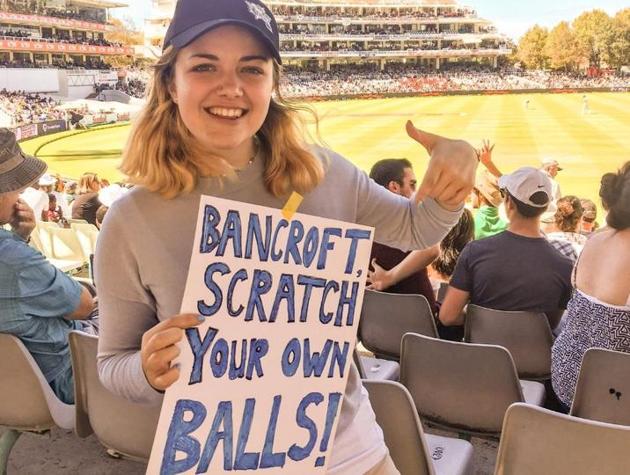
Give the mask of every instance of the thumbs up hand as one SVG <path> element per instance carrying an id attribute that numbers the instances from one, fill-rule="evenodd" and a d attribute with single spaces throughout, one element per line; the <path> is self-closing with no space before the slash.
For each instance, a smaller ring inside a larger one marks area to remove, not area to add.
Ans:
<path id="1" fill-rule="evenodd" d="M 456 210 L 460 208 L 474 186 L 477 165 L 479 161 L 476 150 L 467 141 L 450 139 L 426 132 L 416 128 L 410 120 L 406 125 L 406 130 L 409 137 L 422 145 L 430 155 L 428 168 L 415 196 L 416 204 L 428 197 L 435 199 L 443 207 L 450 210 Z"/>

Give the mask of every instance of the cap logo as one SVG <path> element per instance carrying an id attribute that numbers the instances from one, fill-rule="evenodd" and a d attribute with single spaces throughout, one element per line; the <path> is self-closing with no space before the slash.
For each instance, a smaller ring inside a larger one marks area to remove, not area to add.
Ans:
<path id="1" fill-rule="evenodd" d="M 267 12 L 262 6 L 252 2 L 246 1 L 245 2 L 249 11 L 255 18 L 255 19 L 260 20 L 264 22 L 268 30 L 273 33 L 272 24 L 272 20 L 270 16 Z"/>

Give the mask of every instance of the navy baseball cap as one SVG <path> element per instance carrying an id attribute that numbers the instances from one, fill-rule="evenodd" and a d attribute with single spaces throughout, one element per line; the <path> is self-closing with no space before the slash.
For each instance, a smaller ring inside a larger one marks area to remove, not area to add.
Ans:
<path id="1" fill-rule="evenodd" d="M 279 35 L 276 21 L 270 9 L 259 0 L 178 0 L 174 14 L 164 39 L 163 50 L 172 45 L 181 49 L 203 34 L 216 27 L 226 24 L 233 24 L 245 26 L 252 30 L 262 38 L 276 60 L 281 63 L 279 51 Z"/>

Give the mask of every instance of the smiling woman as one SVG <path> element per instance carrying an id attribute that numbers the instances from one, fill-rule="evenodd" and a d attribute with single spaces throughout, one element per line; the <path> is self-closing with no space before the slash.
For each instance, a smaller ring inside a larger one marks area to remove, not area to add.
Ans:
<path id="1" fill-rule="evenodd" d="M 472 147 L 465 142 L 446 139 L 417 130 L 409 121 L 406 132 L 432 154 L 427 173 L 414 199 L 397 196 L 374 182 L 338 154 L 307 142 L 297 113 L 303 108 L 284 101 L 279 89 L 281 65 L 277 25 L 269 9 L 258 0 L 180 0 L 165 39 L 165 52 L 155 67 L 153 83 L 145 109 L 134 125 L 124 154 L 122 169 L 137 186 L 111 207 L 100 233 L 95 265 L 100 304 L 99 373 L 104 384 L 114 392 L 134 401 L 161 403 L 162 392 L 180 378 L 179 368 L 174 363 L 185 330 L 200 325 L 199 315 L 179 314 L 194 242 L 200 199 L 205 195 L 280 209 L 294 191 L 302 195 L 300 213 L 375 227 L 375 241 L 402 249 L 420 249 L 437 243 L 458 220 L 465 197 L 472 189 L 477 161 Z M 348 378 L 327 473 L 331 475 L 367 474 L 376 475 L 397 475 L 355 365 L 347 371 Z M 222 385 L 206 380 L 208 390 L 225 391 Z M 307 232 L 305 240 L 313 245 L 316 235 Z"/>
<path id="2" fill-rule="evenodd" d="M 322 163 L 303 144 L 304 129 L 299 113 L 311 110 L 285 101 L 279 89 L 280 59 L 276 25 L 274 19 L 272 35 L 266 21 L 244 22 L 242 18 L 251 18 L 244 1 L 232 3 L 218 2 L 210 13 L 215 20 L 214 29 L 199 29 L 198 12 L 188 10 L 198 2 L 179 2 L 178 7 L 180 21 L 171 25 L 164 41 L 165 51 L 155 67 L 154 82 L 145 109 L 137 120 L 128 140 L 121 169 L 134 182 L 170 198 L 183 191 L 193 191 L 199 176 L 226 176 L 246 166 L 258 154 L 266 156 L 270 164 L 265 171 L 265 180 L 271 192 L 277 196 L 292 190 L 305 194 L 318 184 L 323 175 Z M 233 15 L 232 10 L 238 11 L 241 19 L 225 20 Z"/>

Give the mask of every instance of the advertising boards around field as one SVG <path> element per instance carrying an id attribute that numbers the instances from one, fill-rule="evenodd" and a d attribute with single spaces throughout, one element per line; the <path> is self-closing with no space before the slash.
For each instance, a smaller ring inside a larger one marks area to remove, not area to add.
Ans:
<path id="1" fill-rule="evenodd" d="M 38 129 L 36 124 L 30 124 L 28 125 L 20 126 L 14 129 L 14 133 L 15 133 L 17 141 L 25 140 L 27 139 L 36 137 L 38 134 Z"/>
<path id="2" fill-rule="evenodd" d="M 67 130 L 67 122 L 64 120 L 52 120 L 44 122 L 37 124 L 37 135 L 41 136 L 61 132 Z"/>
<path id="3" fill-rule="evenodd" d="M 187 331 L 180 345 L 180 378 L 166 391 L 147 474 L 208 473 L 236 473 L 255 470 L 267 474 L 325 474 L 331 451 L 355 344 L 373 235 L 372 228 L 301 214 L 284 218 L 282 210 L 202 196 L 187 281 L 181 311 L 205 315 L 205 322 Z"/>

